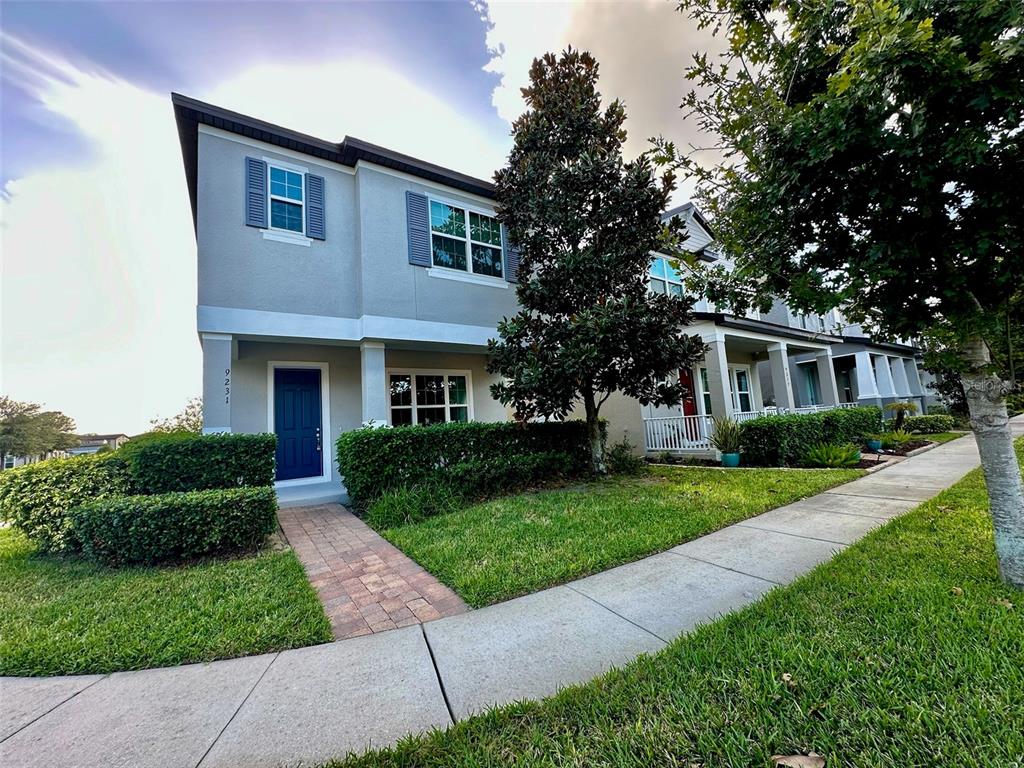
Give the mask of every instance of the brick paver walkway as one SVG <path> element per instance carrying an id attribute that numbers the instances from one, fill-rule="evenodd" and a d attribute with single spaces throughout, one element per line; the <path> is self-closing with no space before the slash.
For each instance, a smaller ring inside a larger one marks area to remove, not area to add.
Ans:
<path id="1" fill-rule="evenodd" d="M 465 612 L 468 608 L 455 593 L 339 504 L 280 509 L 278 515 L 284 534 L 303 565 L 329 617 L 335 639 L 343 639 L 393 629 Z"/>

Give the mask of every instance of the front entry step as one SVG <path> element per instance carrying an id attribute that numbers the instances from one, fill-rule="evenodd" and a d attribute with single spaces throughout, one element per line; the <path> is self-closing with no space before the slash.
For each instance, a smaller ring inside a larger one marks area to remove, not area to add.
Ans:
<path id="1" fill-rule="evenodd" d="M 338 481 L 282 486 L 275 486 L 279 508 L 286 508 L 334 503 L 338 503 L 347 505 L 350 501 L 345 487 Z"/>

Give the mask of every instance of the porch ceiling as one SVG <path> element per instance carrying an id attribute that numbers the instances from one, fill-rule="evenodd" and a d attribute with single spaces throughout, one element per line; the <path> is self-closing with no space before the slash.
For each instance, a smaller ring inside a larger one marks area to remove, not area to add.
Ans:
<path id="1" fill-rule="evenodd" d="M 791 338 L 779 337 L 773 337 L 769 335 L 751 335 L 745 332 L 735 332 L 726 330 L 724 334 L 727 351 L 742 354 L 749 354 L 766 360 L 768 348 L 772 345 L 779 343 L 786 343 L 790 355 L 821 351 L 830 345 L 826 342 L 816 343 L 804 341 L 798 341 Z"/>

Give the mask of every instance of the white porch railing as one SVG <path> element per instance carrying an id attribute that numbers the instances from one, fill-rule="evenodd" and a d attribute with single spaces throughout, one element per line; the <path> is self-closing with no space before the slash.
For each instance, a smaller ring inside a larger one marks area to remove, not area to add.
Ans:
<path id="1" fill-rule="evenodd" d="M 644 418 L 645 446 L 648 451 L 693 451 L 710 450 L 711 418 L 707 416 L 689 415 L 689 416 Z"/>
<path id="2" fill-rule="evenodd" d="M 660 417 L 644 418 L 645 444 L 646 451 L 675 451 L 690 452 L 711 450 L 710 437 L 713 431 L 711 417 L 699 415 Z M 850 408 L 857 407 L 857 403 L 840 403 L 836 405 L 816 405 L 800 407 L 789 410 L 770 407 L 759 411 L 733 412 L 732 419 L 741 422 L 768 415 L 791 413 L 805 414 L 832 410 L 838 408 Z"/>

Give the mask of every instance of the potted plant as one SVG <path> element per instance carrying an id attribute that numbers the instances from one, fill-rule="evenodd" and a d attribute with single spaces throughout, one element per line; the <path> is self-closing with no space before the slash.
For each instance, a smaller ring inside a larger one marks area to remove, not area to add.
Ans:
<path id="1" fill-rule="evenodd" d="M 882 435 L 878 434 L 868 434 L 866 437 L 866 446 L 871 452 L 878 453 L 882 450 Z"/>
<path id="2" fill-rule="evenodd" d="M 739 467 L 740 459 L 741 429 L 739 423 L 730 417 L 714 417 L 713 422 L 713 433 L 710 439 L 711 444 L 722 453 L 721 459 L 723 467 Z"/>

